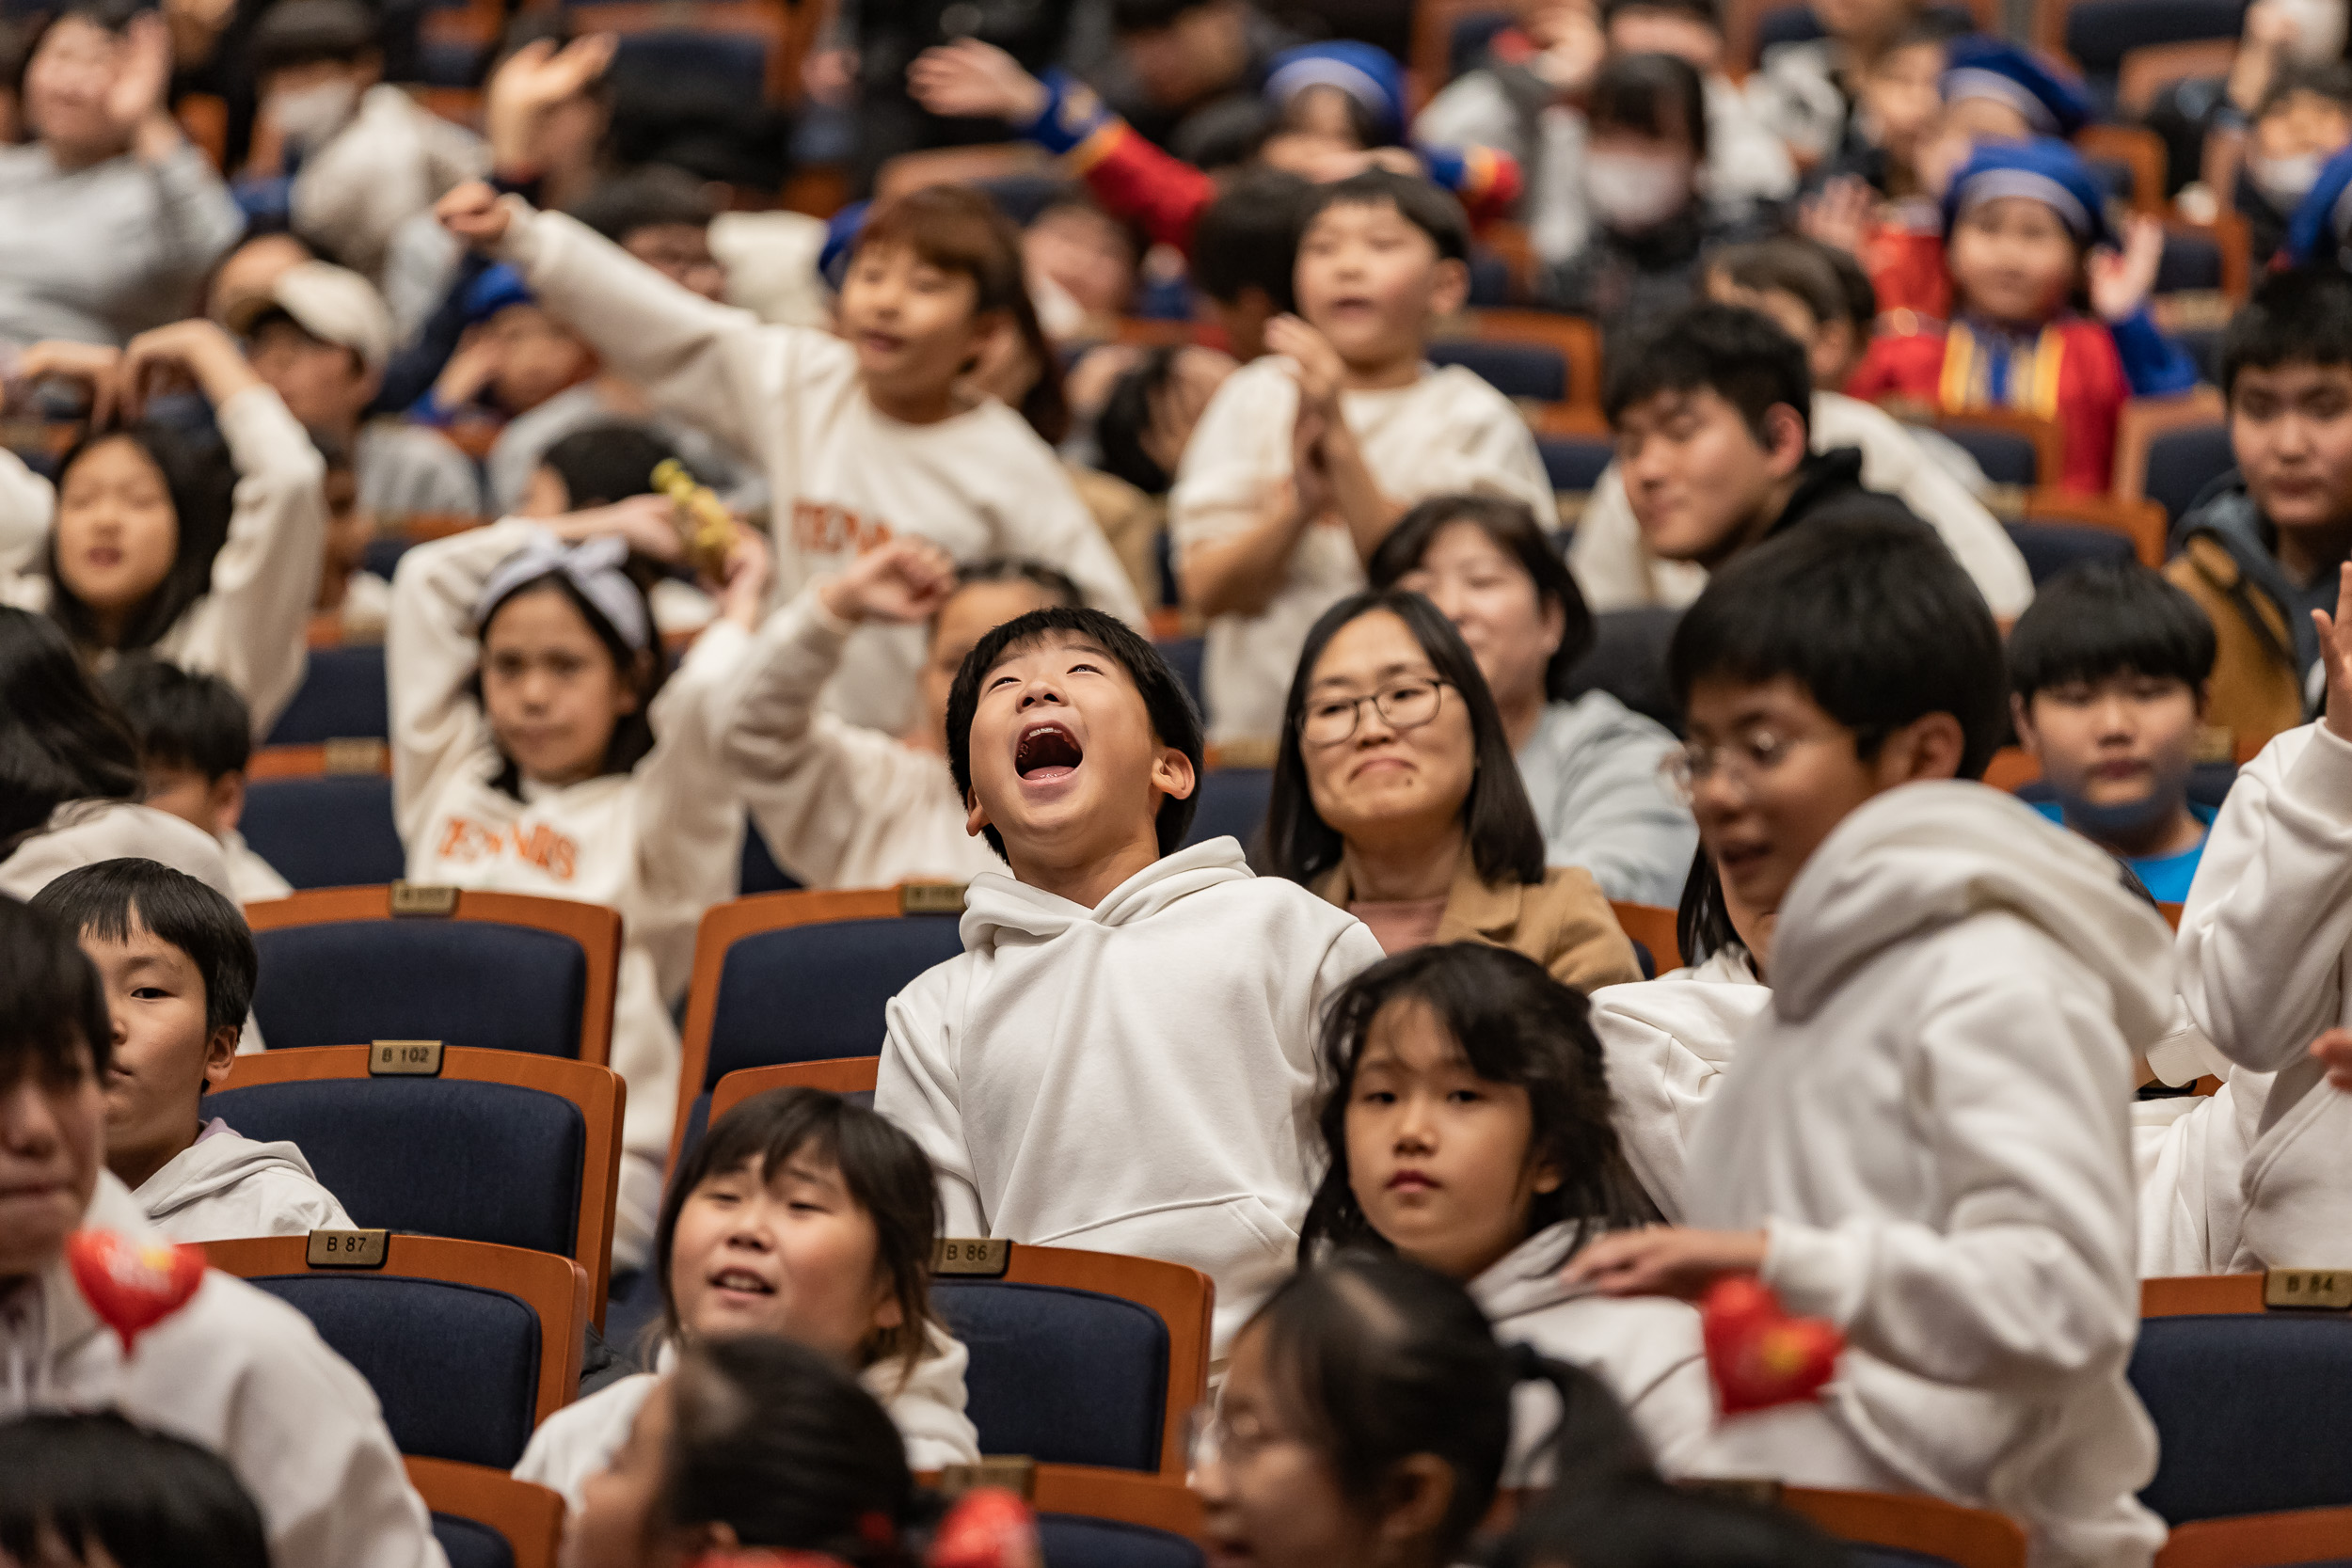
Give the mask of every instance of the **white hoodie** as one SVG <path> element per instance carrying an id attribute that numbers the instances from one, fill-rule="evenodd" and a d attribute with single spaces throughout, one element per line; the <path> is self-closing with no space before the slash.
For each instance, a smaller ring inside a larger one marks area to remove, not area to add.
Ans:
<path id="1" fill-rule="evenodd" d="M 301 1234 L 314 1228 L 350 1228 L 353 1223 L 333 1195 L 320 1183 L 297 1146 L 286 1141 L 262 1142 L 242 1136 L 215 1117 L 191 1146 L 154 1172 L 133 1195 L 153 1226 L 183 1243 Z"/>
<path id="2" fill-rule="evenodd" d="M 274 1563 L 303 1568 L 446 1568 L 425 1506 L 410 1486 L 372 1389 L 295 1309 L 234 1276 L 212 1270 L 186 1305 L 136 1337 L 133 1354 L 91 1311 L 61 1258 L 35 1279 L 0 1297 L 0 1420 L 29 1411 L 117 1409 L 128 1418 L 213 1449 L 226 1461 L 260 1508 Z M 129 1190 L 103 1169 L 83 1225 L 141 1238 L 157 1237 Z"/>
<path id="3" fill-rule="evenodd" d="M 58 805 L 41 830 L 22 839 L 6 856 L 0 856 L 0 893 L 27 900 L 66 872 L 118 858 L 147 858 L 193 877 L 235 903 L 234 881 L 221 843 L 185 820 L 148 806 L 121 800 L 79 800 Z"/>
<path id="4" fill-rule="evenodd" d="M 1758 1450 L 1731 1421 L 1717 1440 L 1724 1469 L 1760 1459 L 1792 1483 L 1838 1484 L 1875 1471 L 1947 1500 L 1995 1508 L 2026 1522 L 2042 1563 L 2147 1564 L 2165 1529 L 2133 1497 L 2155 1471 L 2155 1433 L 2124 1376 L 2138 1323 L 2129 1117 L 2131 1056 L 2167 1030 L 2171 1004 L 2168 934 L 2156 911 L 2124 889 L 2110 856 L 1979 784 L 1921 783 L 1888 791 L 1851 813 L 1813 853 L 1782 903 L 1772 955 L 1772 1002 L 1740 1045 L 1695 1129 L 1690 1152 L 1691 1223 L 1712 1228 L 1769 1230 L 1764 1276 L 1791 1312 L 1834 1321 L 1850 1346 L 1804 1437 Z"/>
<path id="5" fill-rule="evenodd" d="M 1384 955 L 1361 923 L 1294 882 L 1252 876 L 1236 841 L 1223 836 L 1162 858 L 1120 885 L 1090 910 L 994 873 L 971 881 L 961 928 L 965 952 L 921 975 L 889 1003 L 875 1106 L 917 1139 L 938 1174 L 946 1233 L 1160 1259 L 1201 1269 L 1216 1280 L 1215 1356 L 1295 1264 L 1298 1230 L 1311 1193 L 1304 1123 L 1317 1082 L 1316 1024 L 1336 989 Z"/>
<path id="6" fill-rule="evenodd" d="M 1668 1224 L 1683 1223 L 1687 1211 L 1686 1149 L 1699 1113 L 1719 1083 L 1740 1037 L 1770 1005 L 1771 995 L 1742 955 L 1725 949 L 1693 968 L 1678 969 L 1655 980 L 1604 987 L 1591 995 L 1591 1022 L 1602 1045 L 1613 1120 L 1631 1169 Z"/>

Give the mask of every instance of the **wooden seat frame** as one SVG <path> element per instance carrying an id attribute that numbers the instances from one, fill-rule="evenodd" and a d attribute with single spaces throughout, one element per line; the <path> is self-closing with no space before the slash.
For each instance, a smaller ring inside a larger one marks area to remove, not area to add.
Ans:
<path id="1" fill-rule="evenodd" d="M 431 1511 L 477 1523 L 499 1533 L 507 1543 L 516 1568 L 555 1568 L 566 1505 L 561 1494 L 489 1467 L 418 1456 L 403 1456 L 409 1480 Z"/>

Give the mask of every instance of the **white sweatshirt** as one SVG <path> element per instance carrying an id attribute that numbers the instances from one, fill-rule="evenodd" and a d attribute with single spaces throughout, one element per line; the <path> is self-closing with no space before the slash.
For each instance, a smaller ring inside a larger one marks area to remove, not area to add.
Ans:
<path id="1" fill-rule="evenodd" d="M 220 842 L 227 863 L 234 901 L 241 905 L 270 901 L 290 896 L 294 891 L 287 879 L 247 844 L 237 830 L 231 829 L 220 834 Z"/>
<path id="2" fill-rule="evenodd" d="M 1557 505 L 1527 421 L 1506 397 L 1466 368 L 1427 369 L 1410 388 L 1343 393 L 1342 411 L 1384 494 L 1406 504 L 1438 494 L 1478 491 L 1524 500 L 1546 528 L 1554 526 Z M 1270 739 L 1280 734 L 1284 701 L 1309 628 L 1335 601 L 1367 585 L 1363 563 L 1348 528 L 1334 515 L 1306 529 L 1264 610 L 1253 614 L 1230 613 L 1212 618 L 1207 628 L 1202 678 L 1212 740 Z M 1257 526 L 1273 485 L 1289 477 L 1297 393 L 1292 360 L 1269 356 L 1245 366 L 1219 387 L 1185 448 L 1169 499 L 1169 529 L 1180 569 L 1184 550 Z"/>
<path id="3" fill-rule="evenodd" d="M 822 710 L 820 697 L 839 666 L 855 628 L 828 613 L 811 586 L 770 616 L 755 638 L 746 672 L 721 708 L 719 759 L 780 866 L 811 888 L 888 887 L 906 880 L 965 880 L 1007 869 L 983 838 L 965 832 L 967 814 L 944 757 Z"/>
<path id="4" fill-rule="evenodd" d="M 1233 839 L 1222 836 L 1161 859 L 1120 884 L 1091 911 L 998 874 L 970 883 L 961 927 L 965 952 L 921 975 L 889 1003 L 875 1105 L 922 1146 L 938 1174 L 946 1236 L 982 1236 L 1160 1259 L 1201 1269 L 1216 1280 L 1215 1356 L 1295 1264 L 1297 1234 L 1311 1194 L 1306 1120 L 1318 1078 L 1314 1028 L 1336 988 L 1384 956 L 1362 924 L 1294 882 L 1254 877 Z"/>
<path id="5" fill-rule="evenodd" d="M 1624 1408 L 1661 1470 L 1669 1479 L 1690 1474 L 1705 1449 L 1717 1416 L 1695 1308 L 1665 1298 L 1613 1298 L 1567 1293 L 1559 1276 L 1579 1226 L 1565 1221 L 1537 1233 L 1468 1284 L 1470 1292 L 1490 1320 L 1499 1341 L 1530 1344 L 1549 1358 L 1572 1364 L 1600 1379 Z M 1548 1442 L 1561 1416 L 1557 1394 L 1542 1384 L 1522 1384 L 1515 1394 L 1512 1449 L 1503 1484 L 1520 1487 L 1542 1484 L 1549 1476 Z"/>
<path id="6" fill-rule="evenodd" d="M 2013 620 L 2032 602 L 2032 580 L 2021 554 L 1988 509 L 1930 454 L 1899 422 L 1875 405 L 1832 391 L 1816 391 L 1812 403 L 1809 441 L 1815 452 L 1853 446 L 1863 453 L 1862 482 L 1867 487 L 1897 496 L 1932 528 L 1983 594 L 1995 618 Z M 1568 563 L 1590 608 L 1597 613 L 1651 605 L 1684 607 L 1695 599 L 1707 580 L 1706 570 L 1692 563 L 1660 560 L 1647 552 L 1613 461 L 1599 478 L 1580 518 L 1568 552 Z"/>
<path id="7" fill-rule="evenodd" d="M 0 570 L 17 571 L 37 563 L 51 529 L 55 504 L 55 490 L 50 481 L 32 471 L 15 452 L 0 449 Z"/>
<path id="8" fill-rule="evenodd" d="M 349 1228 L 353 1223 L 333 1195 L 319 1182 L 297 1145 L 283 1141 L 262 1142 L 244 1137 L 215 1117 L 191 1146 L 156 1171 L 132 1194 L 152 1224 L 178 1242 L 193 1242 L 303 1234 L 313 1228 Z"/>
<path id="9" fill-rule="evenodd" d="M 470 618 L 483 583 L 501 562 L 545 531 L 512 518 L 410 550 L 397 569 L 387 641 L 395 808 L 410 881 L 581 900 L 620 910 L 627 933 L 617 989 L 611 1064 L 628 1085 L 614 1259 L 637 1265 L 649 1248 L 675 1112 L 680 1047 L 668 1005 L 689 983 L 694 930 L 705 911 L 733 895 L 741 839 L 741 808 L 729 791 L 714 787 L 713 706 L 741 664 L 749 638 L 731 622 L 706 630 L 654 701 L 649 716 L 657 744 L 633 770 L 551 789 L 524 781 L 520 800 L 492 784 L 503 766 L 485 716 L 468 688 L 480 659 Z"/>
<path id="10" fill-rule="evenodd" d="M 446 1568 L 424 1505 L 410 1486 L 373 1393 L 296 1310 L 247 1283 L 215 1269 L 179 1310 L 138 1335 L 127 1357 L 117 1335 L 92 1313 L 61 1258 L 36 1277 L 0 1294 L 0 1419 L 33 1411 L 117 1409 L 129 1419 L 211 1449 L 225 1460 L 259 1506 L 274 1563 L 310 1568 Z M 162 1240 L 123 1184 L 102 1169 L 83 1226 Z"/>
<path id="11" fill-rule="evenodd" d="M 27 900 L 65 872 L 119 858 L 148 858 L 199 879 L 234 903 L 238 896 L 221 844 L 183 819 L 147 806 L 125 801 L 86 800 L 60 804 L 42 830 L 24 839 L 0 863 L 0 893 Z"/>
<path id="12" fill-rule="evenodd" d="M 2005 794 L 1973 783 L 1919 783 L 1887 792 L 1851 813 L 1815 851 L 1782 903 L 1771 957 L 1772 1006 L 1746 1034 L 1698 1120 L 1690 1150 L 1691 1224 L 1770 1232 L 1763 1275 L 1791 1312 L 1836 1322 L 1850 1344 L 1802 1442 L 1743 1443 L 1737 1420 L 1719 1435 L 1715 1459 L 1726 1469 L 1761 1459 L 1793 1484 L 1838 1484 L 1873 1470 L 1945 1499 L 2003 1511 L 2027 1525 L 2039 1563 L 2144 1566 L 2166 1532 L 2134 1496 L 2155 1471 L 2155 1433 L 2125 1378 L 2138 1323 L 2133 1180 L 2127 1122 L 2132 1054 L 2167 1029 L 2171 1001 L 2167 929 L 2153 909 L 2122 889 L 2110 857 Z"/>
<path id="13" fill-rule="evenodd" d="M 992 399 L 937 424 L 909 425 L 880 413 L 865 391 L 852 347 L 824 331 L 764 325 L 746 311 L 715 304 L 678 286 L 577 222 L 507 198 L 513 218 L 500 256 L 524 271 L 541 304 L 590 340 L 608 368 L 641 387 L 656 407 L 695 425 L 763 466 L 770 482 L 778 601 L 898 531 L 922 535 L 964 562 L 1000 554 L 1038 559 L 1066 571 L 1092 603 L 1141 627 L 1144 611 L 1118 560 L 1046 445 L 1013 410 Z M 858 634 L 831 703 L 843 716 L 895 735 L 910 725 L 923 639 L 919 627 L 871 627 Z"/>
<path id="14" fill-rule="evenodd" d="M 208 591 L 183 612 L 152 645 L 152 655 L 193 672 L 215 674 L 238 691 L 249 707 L 255 738 L 265 737 L 300 683 L 307 665 L 307 628 L 322 569 L 326 511 L 323 491 L 324 461 L 274 389 L 254 386 L 228 399 L 215 412 L 237 477 L 227 539 L 213 562 Z M 0 602 L 40 613 L 50 608 L 53 588 L 40 553 L 13 573 L 0 578 Z"/>
<path id="15" fill-rule="evenodd" d="M 326 248 L 346 265 L 379 282 L 395 230 L 413 215 L 425 212 L 454 184 L 487 175 L 491 163 L 488 146 L 475 134 L 425 109 L 400 87 L 382 83 L 363 93 L 354 118 L 304 161 L 290 189 L 290 223 L 295 233 Z"/>
<path id="16" fill-rule="evenodd" d="M 1592 993 L 1590 1018 L 1602 1047 L 1615 1128 L 1631 1168 L 1667 1224 L 1682 1224 L 1688 1212 L 1687 1147 L 1701 1111 L 1718 1085 L 1740 1037 L 1771 1005 L 1771 991 L 1758 981 L 1744 957 L 1725 950 L 1695 968 L 1679 969 L 1655 980 L 1606 987 Z"/>
<path id="17" fill-rule="evenodd" d="M 921 1471 L 977 1462 L 980 1456 L 977 1431 L 966 1414 L 968 1353 L 961 1342 L 934 1324 L 927 1336 L 925 1353 L 910 1374 L 894 1359 L 860 1370 L 859 1383 L 882 1404 L 900 1432 L 910 1470 Z M 675 1348 L 665 1341 L 657 1357 L 655 1371 L 626 1376 L 551 1414 L 532 1434 L 513 1476 L 561 1492 L 570 1509 L 579 1509 L 585 1481 L 607 1467 L 624 1445 L 644 1401 L 676 1364 Z"/>

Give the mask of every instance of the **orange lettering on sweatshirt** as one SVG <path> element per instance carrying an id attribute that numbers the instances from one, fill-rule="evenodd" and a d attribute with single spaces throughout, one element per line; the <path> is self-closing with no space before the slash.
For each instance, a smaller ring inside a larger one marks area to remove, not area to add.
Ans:
<path id="1" fill-rule="evenodd" d="M 796 547 L 809 554 L 862 553 L 892 539 L 894 531 L 882 519 L 868 518 L 842 507 L 803 499 L 794 500 L 790 533 Z"/>
<path id="2" fill-rule="evenodd" d="M 567 881 L 574 878 L 579 848 L 574 841 L 543 823 L 534 826 L 526 833 L 520 824 L 505 827 L 485 825 L 454 816 L 448 822 L 437 851 L 440 858 L 466 863 L 498 858 L 511 851 L 518 859 L 536 867 L 554 879 Z"/>

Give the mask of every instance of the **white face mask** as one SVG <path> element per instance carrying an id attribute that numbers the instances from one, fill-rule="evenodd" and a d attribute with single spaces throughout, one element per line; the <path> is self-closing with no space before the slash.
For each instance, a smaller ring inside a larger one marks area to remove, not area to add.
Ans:
<path id="1" fill-rule="evenodd" d="M 269 101 L 269 110 L 289 150 L 311 150 L 331 137 L 349 119 L 359 96 L 357 85 L 349 81 L 337 79 L 274 95 Z"/>
<path id="2" fill-rule="evenodd" d="M 2309 152 L 2274 160 L 2249 150 L 2245 161 L 2245 174 L 2270 203 L 2280 212 L 2292 213 L 2317 182 L 2327 160 L 2318 152 Z"/>
<path id="3" fill-rule="evenodd" d="M 1682 156 L 1594 151 L 1587 157 L 1583 177 L 1587 199 L 1604 228 L 1631 234 L 1654 228 L 1687 206 L 1692 197 L 1692 165 Z"/>

